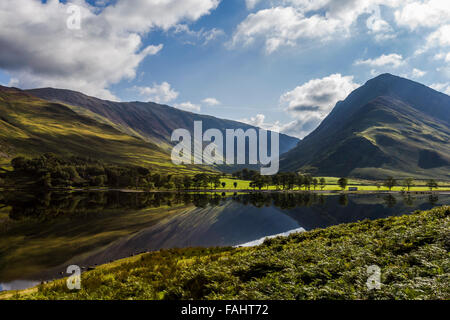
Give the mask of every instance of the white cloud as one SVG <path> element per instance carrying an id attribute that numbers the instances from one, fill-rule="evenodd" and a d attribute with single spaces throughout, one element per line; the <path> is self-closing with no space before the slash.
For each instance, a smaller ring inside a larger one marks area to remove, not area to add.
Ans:
<path id="1" fill-rule="evenodd" d="M 42 3 L 38 0 L 1 0 L 0 5 L 0 69 L 5 70 L 12 77 L 18 79 L 18 84 L 25 88 L 43 86 L 62 87 L 80 91 L 106 99 L 118 99 L 107 89 L 111 85 L 125 79 L 134 79 L 139 65 L 147 56 L 156 54 L 164 47 L 159 44 L 142 47 L 142 36 L 156 28 L 169 28 L 184 20 L 193 21 L 215 9 L 220 0 L 187 0 L 181 1 L 173 0 L 157 1 L 119 0 L 115 5 L 100 9 L 82 0 L 74 0 L 66 4 L 53 0 Z M 67 28 L 67 19 L 71 16 L 67 12 L 68 6 L 77 4 L 81 10 L 81 30 L 71 30 Z"/>
<path id="2" fill-rule="evenodd" d="M 190 102 L 182 102 L 184 103 L 174 104 L 174 107 L 180 109 L 193 112 L 198 112 L 201 110 L 201 106 L 199 105 L 194 104 Z"/>
<path id="3" fill-rule="evenodd" d="M 214 98 L 207 98 L 201 101 L 203 102 L 203 103 L 208 105 L 211 106 L 216 106 L 221 104 L 221 102 Z"/>
<path id="4" fill-rule="evenodd" d="M 416 68 L 414 68 L 411 75 L 414 78 L 420 78 L 426 75 L 427 72 L 421 70 Z"/>
<path id="5" fill-rule="evenodd" d="M 450 24 L 446 24 L 448 25 L 443 25 L 438 29 L 429 35 L 427 39 L 427 47 L 439 46 L 444 47 L 450 46 Z"/>
<path id="6" fill-rule="evenodd" d="M 450 83 L 434 83 L 436 84 L 432 84 L 430 87 L 436 90 L 444 93 L 448 95 L 450 95 Z"/>
<path id="7" fill-rule="evenodd" d="M 345 99 L 355 89 L 360 86 L 353 82 L 353 76 L 343 76 L 340 74 L 334 74 L 320 79 L 313 79 L 302 85 L 297 87 L 293 90 L 286 93 L 281 96 L 280 101 L 281 105 L 286 107 L 286 111 L 295 117 L 296 121 L 291 123 L 289 126 L 282 129 L 283 130 L 295 131 L 298 137 L 306 134 L 310 132 L 324 119 L 334 107 L 338 101 Z"/>
<path id="8" fill-rule="evenodd" d="M 245 0 L 247 9 L 251 10 L 252 9 L 262 0 Z"/>
<path id="9" fill-rule="evenodd" d="M 403 59 L 402 55 L 396 54 L 383 55 L 377 58 L 373 59 L 361 60 L 357 60 L 354 65 L 365 65 L 373 67 L 381 67 L 390 65 L 394 68 L 398 68 L 399 67 L 405 63 Z"/>
<path id="10" fill-rule="evenodd" d="M 322 119 L 321 117 L 313 116 L 305 116 L 300 119 L 296 119 L 292 121 L 282 125 L 279 121 L 272 123 L 266 121 L 266 116 L 263 114 L 259 114 L 254 117 L 242 119 L 238 121 L 266 130 L 283 133 L 301 139 L 308 135 L 310 133 L 321 123 Z"/>
<path id="11" fill-rule="evenodd" d="M 404 26 L 412 30 L 422 27 L 434 28 L 445 23 L 450 22 L 450 2 L 446 0 L 429 0 L 427 1 L 409 1 L 400 9 L 395 11 L 395 17 L 396 21 L 399 26 Z"/>
<path id="12" fill-rule="evenodd" d="M 144 97 L 149 101 L 160 103 L 167 103 L 174 100 L 179 96 L 179 92 L 174 90 L 169 83 L 165 82 L 159 84 L 155 84 L 151 87 L 134 87 L 134 89 L 138 91 L 140 95 Z"/>
<path id="13" fill-rule="evenodd" d="M 314 117 L 302 120 L 303 119 L 297 119 L 285 124 L 281 124 L 280 121 L 271 122 L 267 122 L 265 114 L 258 114 L 254 117 L 241 119 L 237 121 L 239 121 L 257 127 L 261 128 L 265 130 L 277 132 L 300 138 L 300 139 L 304 137 L 317 127 L 320 123 L 322 119 Z"/>
<path id="14" fill-rule="evenodd" d="M 369 33 L 373 34 L 377 40 L 389 39 L 394 37 L 393 30 L 387 21 L 382 18 L 380 7 L 382 5 L 393 9 L 405 4 L 405 0 L 347 0 L 343 1 L 329 0 L 282 0 L 270 2 L 271 7 L 263 9 L 249 15 L 237 28 L 233 37 L 232 46 L 236 46 L 239 44 L 248 45 L 262 39 L 267 53 L 271 53 L 283 46 L 291 46 L 298 45 L 306 41 L 318 41 L 322 42 L 351 35 L 352 27 L 356 24 L 359 17 L 363 15 L 369 15 L 366 23 Z M 247 1 L 247 7 L 253 8 L 256 1 Z"/>
<path id="15" fill-rule="evenodd" d="M 325 39 L 330 38 L 338 29 L 345 34 L 345 30 L 338 19 L 327 19 L 318 15 L 314 15 L 310 17 L 305 17 L 304 14 L 291 7 L 277 7 L 275 8 L 265 9 L 249 15 L 246 20 L 239 25 L 233 37 L 232 46 L 236 46 L 240 43 L 247 45 L 253 42 L 257 39 L 263 39 L 267 53 L 272 53 L 282 46 L 293 46 L 302 39 Z"/>
<path id="16" fill-rule="evenodd" d="M 201 43 L 202 45 L 206 45 L 211 42 L 221 37 L 225 36 L 225 32 L 222 29 L 214 28 L 207 30 L 201 29 L 197 31 L 191 30 L 188 25 L 184 24 L 179 24 L 174 27 L 174 34 L 185 34 L 187 39 L 184 43 L 194 44 Z"/>
<path id="17" fill-rule="evenodd" d="M 314 116 L 310 116 L 302 119 L 297 119 L 284 125 L 280 127 L 280 132 L 302 139 L 313 131 L 319 126 L 323 119 L 320 117 Z"/>

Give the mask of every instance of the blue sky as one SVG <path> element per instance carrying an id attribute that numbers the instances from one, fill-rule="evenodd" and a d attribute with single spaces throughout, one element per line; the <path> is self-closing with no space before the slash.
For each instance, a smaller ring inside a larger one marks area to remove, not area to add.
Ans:
<path id="1" fill-rule="evenodd" d="M 389 72 L 421 82 L 443 92 L 450 93 L 450 1 L 442 0 L 247 0 L 164 0 L 70 1 L 4 0 L 0 4 L 0 83 L 25 88 L 48 86 L 73 89 L 103 98 L 125 101 L 135 100 L 159 102 L 187 110 L 245 122 L 294 135 L 301 138 L 315 128 L 340 99 L 344 99 L 352 90 L 380 73 Z M 68 19 L 73 17 L 81 19 L 79 28 L 68 28 Z M 67 9 L 74 5 L 81 15 Z"/>

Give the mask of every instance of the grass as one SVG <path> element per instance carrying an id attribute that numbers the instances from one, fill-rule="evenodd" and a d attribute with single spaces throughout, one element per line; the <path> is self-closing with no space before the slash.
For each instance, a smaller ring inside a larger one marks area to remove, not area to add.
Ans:
<path id="1" fill-rule="evenodd" d="M 7 299 L 450 299 L 450 262 L 448 252 L 450 248 L 450 206 L 405 216 L 347 224 L 292 235 L 268 240 L 261 246 L 250 248 L 196 248 L 165 250 L 133 257 L 102 266 L 82 275 L 82 289 L 78 291 L 68 291 L 64 279 L 23 291 L 1 293 L 0 298 Z M 369 290 L 366 284 L 368 279 L 367 267 L 377 264 L 381 269 L 381 290 Z"/>
<path id="2" fill-rule="evenodd" d="M 359 191 L 389 191 L 389 189 L 383 186 L 378 189 L 373 181 L 353 179 L 349 179 L 349 184 L 346 189 L 347 191 L 349 187 L 357 187 Z M 221 181 L 226 183 L 225 189 L 221 187 L 216 190 L 230 190 L 234 189 L 239 190 L 251 190 L 249 186 L 250 181 L 228 178 L 222 178 Z M 324 191 L 339 191 L 343 190 L 336 184 L 339 178 L 333 177 L 325 177 L 327 184 L 323 190 Z M 418 181 L 415 183 L 419 186 L 411 187 L 410 192 L 428 192 L 431 190 L 425 186 L 426 181 Z M 450 184 L 441 182 L 439 188 L 433 190 L 435 191 L 450 191 Z M 400 186 L 397 186 L 391 189 L 397 192 L 403 191 L 407 191 L 404 187 Z M 277 190 L 275 186 L 270 186 L 269 188 L 266 187 L 261 190 Z M 235 189 L 234 182 L 238 182 L 238 186 Z M 318 191 L 322 190 L 319 185 L 316 189 Z M 301 190 L 297 187 L 292 190 L 296 191 Z M 310 190 L 315 190 L 312 186 Z M 321 177 L 316 178 L 319 180 Z M 304 188 L 300 189 L 304 191 Z"/>

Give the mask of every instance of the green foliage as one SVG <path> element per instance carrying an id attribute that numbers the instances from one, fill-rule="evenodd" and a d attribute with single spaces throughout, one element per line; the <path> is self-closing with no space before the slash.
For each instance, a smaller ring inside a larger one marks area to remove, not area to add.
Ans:
<path id="1" fill-rule="evenodd" d="M 410 191 L 411 187 L 415 186 L 414 185 L 414 179 L 412 178 L 406 178 L 403 183 L 404 185 L 408 190 L 408 192 Z"/>
<path id="2" fill-rule="evenodd" d="M 450 215 L 450 207 L 443 207 L 424 212 L 418 212 L 413 215 L 348 224 L 266 240 L 262 246 L 250 248 L 195 249 L 169 250 L 146 254 L 109 264 L 82 275 L 82 290 L 74 292 L 67 291 L 64 279 L 39 286 L 38 290 L 3 297 L 27 299 L 262 299 L 450 299 L 450 266 L 448 262 Z M 368 277 L 366 268 L 374 264 L 381 268 L 381 290 L 369 290 L 366 284 Z"/>
<path id="3" fill-rule="evenodd" d="M 428 181 L 427 184 L 428 188 L 432 191 L 434 189 L 438 188 L 438 185 L 436 181 L 432 179 Z"/>
<path id="4" fill-rule="evenodd" d="M 345 190 L 348 184 L 348 179 L 346 178 L 340 178 L 338 181 L 338 185 L 343 189 L 341 190 Z"/>
<path id="5" fill-rule="evenodd" d="M 384 186 L 386 187 L 391 191 L 393 187 L 395 187 L 397 185 L 397 181 L 392 177 L 388 177 L 384 182 Z"/>

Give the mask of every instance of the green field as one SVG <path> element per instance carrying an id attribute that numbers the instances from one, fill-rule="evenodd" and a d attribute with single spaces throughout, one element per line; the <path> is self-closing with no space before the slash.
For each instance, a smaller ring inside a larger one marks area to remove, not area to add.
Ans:
<path id="1" fill-rule="evenodd" d="M 378 189 L 374 182 L 365 180 L 349 179 L 349 184 L 347 187 L 347 191 L 349 187 L 357 187 L 359 191 L 390 191 L 387 187 L 382 186 Z M 230 190 L 234 189 L 239 190 L 252 190 L 249 185 L 250 185 L 250 181 L 228 178 L 222 178 L 221 181 L 226 183 L 225 189 L 221 187 L 216 190 Z M 333 177 L 325 177 L 327 184 L 323 190 L 324 191 L 339 191 L 343 190 L 336 184 L 339 178 Z M 425 186 L 425 181 L 417 181 L 417 186 L 411 187 L 410 192 L 428 192 L 431 190 Z M 432 189 L 435 191 L 450 191 L 450 184 L 441 182 L 437 184 L 441 186 L 437 189 Z M 402 186 L 397 186 L 393 188 L 392 187 L 392 191 L 408 191 Z M 269 190 L 273 191 L 278 189 L 274 186 L 270 186 L 269 188 L 264 188 L 261 190 Z M 238 184 L 237 188 L 234 187 L 234 182 L 237 182 Z M 316 189 L 318 191 L 322 190 L 319 185 Z M 294 191 L 300 190 L 297 186 Z M 382 181 L 379 181 L 380 185 L 382 185 Z M 311 190 L 314 190 L 313 186 L 311 186 Z M 300 189 L 304 191 L 304 188 Z M 320 179 L 321 177 L 316 178 Z"/>
<path id="2" fill-rule="evenodd" d="M 267 240 L 261 246 L 249 248 L 197 248 L 165 250 L 137 256 L 107 264 L 82 275 L 81 291 L 68 291 L 65 279 L 22 291 L 0 293 L 0 298 L 7 299 L 227 299 L 308 299 L 450 299 L 450 267 L 448 258 L 450 219 L 450 206 L 405 216 L 347 224 Z M 368 266 L 377 265 L 381 271 L 381 288 L 377 290 L 367 288 Z"/>

